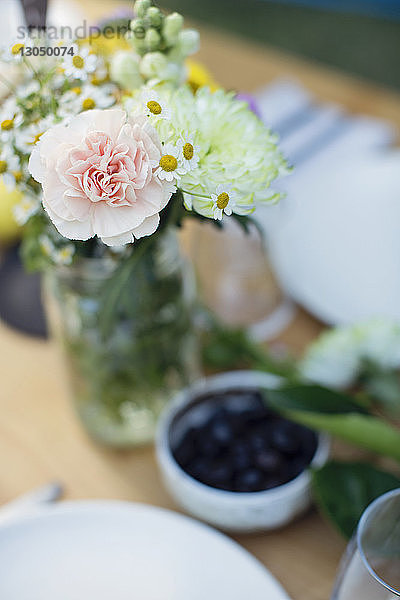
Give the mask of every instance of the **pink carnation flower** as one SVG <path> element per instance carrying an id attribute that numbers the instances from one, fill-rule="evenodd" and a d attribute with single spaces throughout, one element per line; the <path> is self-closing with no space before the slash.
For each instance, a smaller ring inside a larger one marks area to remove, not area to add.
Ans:
<path id="1" fill-rule="evenodd" d="M 54 225 L 63 236 L 72 240 L 86 240 L 96 235 L 107 245 L 122 245 L 156 232 L 159 222 L 159 212 L 165 207 L 176 188 L 154 175 L 161 157 L 162 148 L 158 135 L 145 116 L 129 118 L 122 109 L 106 110 L 94 110 L 83 112 L 66 124 L 62 123 L 51 128 L 43 135 L 31 154 L 29 168 L 32 175 L 43 186 L 43 205 Z"/>

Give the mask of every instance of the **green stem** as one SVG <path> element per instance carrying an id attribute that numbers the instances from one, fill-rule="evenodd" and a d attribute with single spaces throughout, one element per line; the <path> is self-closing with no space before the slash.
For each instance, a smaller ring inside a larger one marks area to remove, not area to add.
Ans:
<path id="1" fill-rule="evenodd" d="M 42 87 L 42 81 L 38 73 L 32 64 L 26 57 L 27 56 L 23 56 L 23 61 L 27 68 L 31 70 L 35 78 L 38 82 L 40 86 L 41 89 Z"/>
<path id="2" fill-rule="evenodd" d="M 210 200 L 211 200 L 211 197 L 206 195 L 193 192 L 185 190 L 180 188 L 180 191 L 187 194 L 198 197 L 204 198 Z"/>
<path id="3" fill-rule="evenodd" d="M 153 242 L 152 235 L 137 245 L 137 249 L 133 251 L 131 256 L 124 261 L 116 270 L 111 278 L 106 285 L 106 290 L 100 313 L 100 326 L 104 340 L 110 333 L 114 316 L 117 309 L 118 301 L 121 295 L 123 289 L 128 280 L 135 265 L 141 258 L 147 248 Z"/>
<path id="4" fill-rule="evenodd" d="M 117 310 L 118 302 L 128 281 L 133 269 L 145 253 L 155 240 L 167 227 L 179 224 L 183 207 L 182 196 L 177 192 L 172 198 L 167 206 L 164 210 L 165 217 L 160 224 L 158 231 L 154 234 L 135 243 L 132 254 L 122 263 L 117 268 L 109 281 L 107 282 L 103 301 L 100 313 L 100 326 L 104 340 L 110 334 Z"/>
<path id="5" fill-rule="evenodd" d="M 6 85 L 11 91 L 15 93 L 16 89 L 16 87 L 2 75 L 0 75 L 0 81 L 2 81 L 4 85 Z"/>

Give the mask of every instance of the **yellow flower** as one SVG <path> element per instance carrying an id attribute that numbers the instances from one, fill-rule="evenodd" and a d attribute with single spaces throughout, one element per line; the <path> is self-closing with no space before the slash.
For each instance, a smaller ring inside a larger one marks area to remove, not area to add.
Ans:
<path id="1" fill-rule="evenodd" d="M 188 59 L 186 63 L 187 68 L 188 66 L 189 72 L 188 82 L 194 92 L 195 91 L 200 88 L 205 86 L 209 87 L 211 91 L 216 91 L 220 86 L 216 82 L 206 67 L 199 62 Z"/>
<path id="2" fill-rule="evenodd" d="M 111 37 L 106 37 L 102 35 L 98 37 L 90 37 L 85 39 L 80 42 L 83 44 L 88 44 L 96 55 L 107 57 L 107 56 L 111 57 L 113 54 L 119 50 L 127 50 L 131 49 L 131 48 L 128 42 L 124 37 L 115 35 Z"/>
<path id="3" fill-rule="evenodd" d="M 16 240 L 19 236 L 21 230 L 15 220 L 13 212 L 14 207 L 21 202 L 22 198 L 21 192 L 17 190 L 9 191 L 0 176 L 0 243 L 8 244 Z"/>

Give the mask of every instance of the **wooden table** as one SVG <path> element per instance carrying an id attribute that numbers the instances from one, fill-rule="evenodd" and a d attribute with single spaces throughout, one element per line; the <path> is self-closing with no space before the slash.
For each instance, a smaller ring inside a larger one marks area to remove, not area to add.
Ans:
<path id="1" fill-rule="evenodd" d="M 56 478 L 66 485 L 66 498 L 114 498 L 137 501 L 177 509 L 163 488 L 157 471 L 152 449 L 143 449 L 128 453 L 121 453 L 100 448 L 89 441 L 79 425 L 71 408 L 61 360 L 53 343 L 34 340 L 20 335 L 0 324 L 1 383 L 0 388 L 0 502 L 5 502 L 39 484 Z M 229 88 L 252 90 L 277 76 L 294 76 L 322 98 L 343 103 L 351 110 L 378 115 L 400 124 L 400 99 L 398 95 L 265 47 L 258 47 L 228 36 L 207 30 L 202 32 L 203 45 L 199 56 L 213 71 L 217 80 Z M 312 511 L 297 522 L 278 532 L 237 537 L 238 541 L 263 562 L 282 583 L 294 600 L 328 600 L 338 561 L 345 543 L 327 523 Z M 291 326 L 280 338 L 298 353 L 321 329 L 321 325 L 301 310 Z M 97 16 L 111 6 L 107 0 L 84 0 L 89 16 Z"/>

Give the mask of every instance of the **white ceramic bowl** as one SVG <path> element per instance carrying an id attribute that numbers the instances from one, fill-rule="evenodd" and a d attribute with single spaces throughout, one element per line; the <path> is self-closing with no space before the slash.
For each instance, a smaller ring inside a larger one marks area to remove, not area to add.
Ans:
<path id="1" fill-rule="evenodd" d="M 183 470 L 174 459 L 171 449 L 172 427 L 177 416 L 190 407 L 198 397 L 211 392 L 223 392 L 232 389 L 256 389 L 264 387 L 278 387 L 280 378 L 270 374 L 253 371 L 236 371 L 222 374 L 201 380 L 185 390 L 169 405 L 160 419 L 156 443 L 157 457 L 162 476 L 167 489 L 178 504 L 186 511 L 196 517 L 226 531 L 239 532 L 249 532 L 274 529 L 286 524 L 305 511 L 311 503 L 310 476 L 306 470 L 297 477 L 288 483 L 269 490 L 249 493 L 230 492 L 213 488 L 197 481 Z M 320 468 L 326 461 L 329 454 L 329 439 L 321 434 L 316 452 L 310 465 Z"/>

